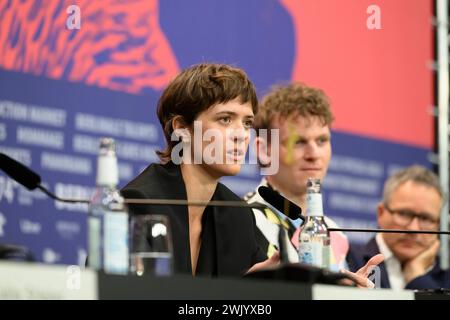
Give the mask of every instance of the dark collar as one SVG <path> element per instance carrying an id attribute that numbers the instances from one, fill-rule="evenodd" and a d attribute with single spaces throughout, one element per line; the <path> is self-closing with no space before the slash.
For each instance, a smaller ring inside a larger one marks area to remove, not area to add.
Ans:
<path id="1" fill-rule="evenodd" d="M 380 253 L 380 250 L 376 241 L 376 237 L 373 237 L 365 246 L 363 251 L 364 253 L 364 263 L 366 263 L 375 255 Z M 383 262 L 379 264 L 380 272 L 381 272 L 380 279 L 381 284 L 380 284 L 382 288 L 390 288 L 390 284 L 388 275 L 385 263 Z"/>

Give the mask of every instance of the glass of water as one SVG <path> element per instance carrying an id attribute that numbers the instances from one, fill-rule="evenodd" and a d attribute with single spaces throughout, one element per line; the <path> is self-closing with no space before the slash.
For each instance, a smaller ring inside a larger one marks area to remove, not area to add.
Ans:
<path id="1" fill-rule="evenodd" d="M 145 275 L 164 276 L 170 276 L 173 272 L 173 252 L 171 231 L 168 217 L 161 215 L 147 214 L 149 215 L 135 215 L 131 217 L 130 226 L 130 273 L 139 276 Z"/>

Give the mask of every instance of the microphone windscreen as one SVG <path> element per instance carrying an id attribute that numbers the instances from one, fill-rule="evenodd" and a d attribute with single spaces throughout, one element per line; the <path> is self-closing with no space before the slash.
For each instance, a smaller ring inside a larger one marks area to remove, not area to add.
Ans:
<path id="1" fill-rule="evenodd" d="M 0 168 L 8 175 L 13 179 L 30 190 L 33 190 L 40 185 L 41 181 L 40 176 L 22 164 L 6 155 L 0 152 Z"/>
<path id="2" fill-rule="evenodd" d="M 302 211 L 301 208 L 272 189 L 263 185 L 258 188 L 258 192 L 263 199 L 277 210 L 293 220 L 301 218 L 304 222 L 304 218 L 301 214 Z"/>

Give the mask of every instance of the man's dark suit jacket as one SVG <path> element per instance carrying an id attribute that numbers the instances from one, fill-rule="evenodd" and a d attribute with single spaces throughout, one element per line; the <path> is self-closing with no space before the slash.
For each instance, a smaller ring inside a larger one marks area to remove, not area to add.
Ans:
<path id="1" fill-rule="evenodd" d="M 204 212 L 202 220 L 201 246 L 197 264 L 196 274 L 207 276 L 241 276 L 254 264 L 265 260 L 265 255 L 257 246 L 255 235 L 256 223 L 252 212 L 250 208 L 227 207 L 215 207 L 207 206 Z M 152 164 L 122 189 L 122 195 L 126 198 L 153 199 L 187 199 L 186 189 L 179 166 L 170 162 L 164 165 Z M 189 232 L 188 210 L 186 206 L 172 205 L 130 205 L 130 214 L 163 214 L 169 217 L 172 234 L 174 255 L 174 273 L 192 274 Z M 211 200 L 242 201 L 239 197 L 219 182 Z"/>
<path id="2" fill-rule="evenodd" d="M 418 277 L 407 283 L 405 289 L 429 289 L 450 288 L 450 271 L 440 269 L 438 259 L 433 268 L 427 274 Z M 369 259 L 373 256 L 380 253 L 380 251 L 374 237 L 364 246 L 351 245 L 347 256 L 347 260 L 350 271 L 355 272 L 366 264 Z M 379 264 L 381 271 L 381 288 L 390 288 L 390 284 L 386 267 L 384 263 Z"/>

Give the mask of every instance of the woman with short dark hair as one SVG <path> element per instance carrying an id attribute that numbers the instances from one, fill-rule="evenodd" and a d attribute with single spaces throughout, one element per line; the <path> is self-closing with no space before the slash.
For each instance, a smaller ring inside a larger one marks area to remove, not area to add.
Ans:
<path id="1" fill-rule="evenodd" d="M 236 175 L 239 171 L 248 147 L 253 120 L 258 107 L 258 103 L 254 87 L 243 70 L 228 65 L 204 63 L 190 67 L 179 74 L 164 91 L 158 103 L 157 113 L 167 141 L 167 147 L 158 153 L 162 164 L 152 164 L 121 191 L 126 198 L 171 199 L 181 199 L 191 201 L 208 201 L 212 200 L 237 201 L 241 199 L 219 181 L 220 177 Z M 256 264 L 265 260 L 265 256 L 258 248 L 255 238 L 255 222 L 251 209 L 238 207 L 190 206 L 154 206 L 134 205 L 130 207 L 131 214 L 141 214 L 152 213 L 165 214 L 169 217 L 173 234 L 174 262 L 175 273 L 188 273 L 194 275 L 217 276 L 237 276 L 243 274 Z M 276 263 L 277 256 L 255 267 Z"/>

